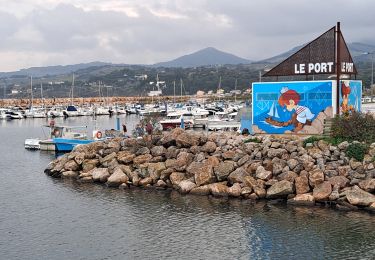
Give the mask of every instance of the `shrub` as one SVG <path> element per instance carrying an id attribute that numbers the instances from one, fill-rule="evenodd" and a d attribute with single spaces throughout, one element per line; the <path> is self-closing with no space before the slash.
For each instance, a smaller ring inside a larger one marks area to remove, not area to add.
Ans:
<path id="1" fill-rule="evenodd" d="M 332 124 L 331 133 L 332 138 L 343 140 L 352 141 L 358 141 L 362 142 L 371 143 L 375 142 L 375 119 L 373 115 L 356 112 L 354 112 L 348 115 L 344 115 L 336 116 L 333 120 Z"/>
<path id="2" fill-rule="evenodd" d="M 307 143 L 315 143 L 313 142 L 321 140 L 324 138 L 322 137 L 315 136 L 311 136 L 303 140 L 303 147 L 306 147 Z"/>
<path id="3" fill-rule="evenodd" d="M 244 140 L 244 143 L 251 143 L 249 142 L 256 143 L 262 143 L 260 142 L 262 141 L 257 138 L 251 138 Z"/>
<path id="4" fill-rule="evenodd" d="M 367 145 L 359 143 L 351 143 L 348 147 L 346 153 L 349 157 L 349 158 L 353 158 L 360 162 L 362 162 L 367 151 L 368 147 Z"/>

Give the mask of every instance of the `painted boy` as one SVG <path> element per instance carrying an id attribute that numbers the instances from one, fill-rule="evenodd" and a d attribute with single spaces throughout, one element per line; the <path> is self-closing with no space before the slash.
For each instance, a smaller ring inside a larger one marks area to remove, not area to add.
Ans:
<path id="1" fill-rule="evenodd" d="M 353 112 L 354 110 L 353 106 L 349 104 L 349 94 L 351 93 L 351 89 L 350 86 L 345 85 L 345 84 L 342 80 L 341 87 L 341 93 L 342 97 L 341 110 L 342 113 L 347 114 L 350 112 Z"/>
<path id="2" fill-rule="evenodd" d="M 285 122 L 280 122 L 275 120 L 270 117 L 266 118 L 266 122 L 272 125 L 279 126 L 285 126 L 294 125 L 294 132 L 298 132 L 302 129 L 304 125 L 310 125 L 312 120 L 315 115 L 311 113 L 310 109 L 304 106 L 298 105 L 300 101 L 300 95 L 294 90 L 289 90 L 288 87 L 283 87 L 280 92 L 281 94 L 278 100 L 278 102 L 281 107 L 285 107 L 289 111 L 296 111 L 292 115 L 291 119 Z"/>

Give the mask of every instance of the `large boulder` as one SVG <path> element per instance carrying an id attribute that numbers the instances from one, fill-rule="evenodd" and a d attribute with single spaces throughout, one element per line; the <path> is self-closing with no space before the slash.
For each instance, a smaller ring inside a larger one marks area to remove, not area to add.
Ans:
<path id="1" fill-rule="evenodd" d="M 271 186 L 267 191 L 266 198 L 272 199 L 273 198 L 281 198 L 285 197 L 290 194 L 293 194 L 294 192 L 294 187 L 293 183 L 290 182 L 285 180 L 281 180 L 283 181 L 280 181 Z"/>
<path id="2" fill-rule="evenodd" d="M 177 137 L 181 134 L 185 132 L 183 129 L 179 128 L 176 128 L 172 130 L 172 131 L 164 133 L 164 135 L 162 139 L 160 141 L 163 145 L 168 146 L 175 145 Z"/>
<path id="3" fill-rule="evenodd" d="M 131 163 L 136 156 L 132 153 L 128 151 L 121 151 L 117 153 L 117 161 L 120 163 L 126 164 Z"/>
<path id="4" fill-rule="evenodd" d="M 194 188 L 190 191 L 190 194 L 205 196 L 203 195 L 209 195 L 210 193 L 210 183 L 209 185 L 205 185 Z"/>
<path id="5" fill-rule="evenodd" d="M 73 179 L 77 178 L 79 174 L 78 173 L 77 171 L 66 171 L 62 173 L 61 176 L 63 178 L 73 178 Z"/>
<path id="6" fill-rule="evenodd" d="M 310 186 L 315 187 L 315 186 L 324 182 L 324 173 L 319 169 L 318 169 L 311 171 L 309 174 L 309 180 Z"/>
<path id="7" fill-rule="evenodd" d="M 80 167 L 75 160 L 71 160 L 67 162 L 66 162 L 64 166 L 64 169 L 67 171 L 75 171 L 79 170 Z"/>
<path id="8" fill-rule="evenodd" d="M 214 183 L 209 185 L 211 194 L 215 196 L 219 196 L 224 197 L 228 196 L 228 186 L 225 185 L 221 183 Z"/>
<path id="9" fill-rule="evenodd" d="M 182 151 L 184 152 L 180 152 L 177 156 L 177 158 L 175 162 L 174 168 L 178 171 L 184 171 L 187 167 L 192 161 L 194 156 L 193 155 L 193 154 L 186 152 Z"/>
<path id="10" fill-rule="evenodd" d="M 107 168 L 95 168 L 92 172 L 91 174 L 94 181 L 101 182 L 105 183 L 110 175 L 109 172 Z"/>
<path id="11" fill-rule="evenodd" d="M 295 178 L 295 183 L 296 193 L 299 194 L 304 194 L 309 192 L 310 190 L 309 182 L 307 176 L 299 176 Z"/>
<path id="12" fill-rule="evenodd" d="M 195 183 L 189 180 L 183 180 L 178 184 L 178 188 L 180 192 L 180 193 L 184 194 L 188 193 L 197 186 Z"/>
<path id="13" fill-rule="evenodd" d="M 281 158 L 283 154 L 286 154 L 287 152 L 287 150 L 280 148 L 274 149 L 276 148 L 272 148 L 268 150 L 267 156 L 272 159 L 272 158 L 276 157 Z"/>
<path id="14" fill-rule="evenodd" d="M 207 184 L 209 184 L 215 182 L 216 178 L 213 172 L 213 167 L 207 163 L 205 162 L 193 162 L 188 166 L 187 171 L 189 174 L 194 176 L 195 182 L 197 186 L 201 186 Z"/>
<path id="15" fill-rule="evenodd" d="M 233 186 L 229 187 L 228 190 L 228 195 L 232 197 L 240 197 L 241 195 L 241 185 L 238 183 L 234 183 Z"/>
<path id="16" fill-rule="evenodd" d="M 342 188 L 346 187 L 349 184 L 350 180 L 343 176 L 335 176 L 330 178 L 329 177 L 328 181 L 332 186 L 336 186 L 342 189 Z"/>
<path id="17" fill-rule="evenodd" d="M 122 168 L 116 168 L 113 174 L 109 177 L 107 181 L 107 185 L 111 187 L 117 187 L 123 183 L 125 183 L 129 181 L 129 179 L 127 175 L 120 169 Z"/>
<path id="18" fill-rule="evenodd" d="M 301 205 L 313 205 L 315 204 L 315 200 L 314 196 L 309 193 L 304 193 L 306 194 L 298 194 L 294 197 L 290 199 L 287 200 L 288 204 Z"/>
<path id="19" fill-rule="evenodd" d="M 229 182 L 233 184 L 236 183 L 243 183 L 246 176 L 249 176 L 250 178 L 250 174 L 243 168 L 245 167 L 239 167 L 231 173 L 230 174 L 228 177 Z"/>
<path id="20" fill-rule="evenodd" d="M 199 143 L 199 139 L 196 135 L 190 134 L 186 132 L 182 132 L 181 134 L 177 136 L 176 141 L 177 146 L 180 147 L 184 147 L 188 148 L 192 146 L 200 144 Z"/>
<path id="21" fill-rule="evenodd" d="M 256 171 L 256 178 L 264 180 L 270 180 L 272 177 L 272 172 L 270 171 L 264 170 L 266 169 L 262 166 L 260 166 Z"/>
<path id="22" fill-rule="evenodd" d="M 163 146 L 154 146 L 151 150 L 151 152 L 152 156 L 156 157 L 157 156 L 165 156 L 165 155 L 167 151 L 167 149 Z"/>
<path id="23" fill-rule="evenodd" d="M 230 173 L 235 170 L 234 162 L 230 161 L 223 161 L 225 162 L 220 162 L 219 165 L 215 166 L 214 169 L 215 174 L 218 180 L 218 181 L 222 181 L 226 180 Z"/>
<path id="24" fill-rule="evenodd" d="M 152 159 L 152 155 L 148 154 L 144 154 L 146 155 L 140 155 L 134 158 L 133 161 L 134 164 L 138 165 L 148 162 Z"/>
<path id="25" fill-rule="evenodd" d="M 177 186 L 181 181 L 185 179 L 185 174 L 182 172 L 172 172 L 169 177 L 170 181 L 171 181 L 172 185 L 176 185 Z"/>
<path id="26" fill-rule="evenodd" d="M 160 162 L 156 163 L 149 163 L 148 166 L 148 171 L 149 175 L 153 180 L 154 183 L 156 183 L 158 179 L 159 179 L 163 170 L 166 170 L 166 167 L 164 162 Z"/>
<path id="27" fill-rule="evenodd" d="M 375 196 L 372 194 L 365 191 L 364 191 L 357 186 L 355 186 L 350 190 L 345 192 L 347 200 L 348 200 L 350 204 L 357 206 L 368 206 L 375 202 Z"/>
<path id="28" fill-rule="evenodd" d="M 321 201 L 328 200 L 329 197 L 332 192 L 332 187 L 330 182 L 326 181 L 324 182 L 319 184 L 315 186 L 315 187 L 313 190 L 313 196 L 316 201 Z"/>
<path id="29" fill-rule="evenodd" d="M 202 146 L 200 150 L 203 152 L 211 153 L 215 152 L 215 151 L 217 147 L 215 143 L 216 142 L 209 141 L 207 142 Z"/>
<path id="30" fill-rule="evenodd" d="M 358 184 L 360 188 L 366 191 L 371 193 L 375 192 L 375 179 L 365 179 L 367 180 L 360 181 L 359 184 Z"/>

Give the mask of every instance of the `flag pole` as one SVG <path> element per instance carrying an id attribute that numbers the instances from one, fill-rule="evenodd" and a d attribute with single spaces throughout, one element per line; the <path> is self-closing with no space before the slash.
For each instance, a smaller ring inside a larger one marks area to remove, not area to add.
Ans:
<path id="1" fill-rule="evenodd" d="M 341 65 L 340 50 L 341 48 L 340 43 L 341 37 L 340 22 L 337 22 L 336 31 L 336 114 L 339 115 L 340 113 L 340 101 L 339 103 L 340 95 L 339 97 L 340 91 L 340 79 Z"/>

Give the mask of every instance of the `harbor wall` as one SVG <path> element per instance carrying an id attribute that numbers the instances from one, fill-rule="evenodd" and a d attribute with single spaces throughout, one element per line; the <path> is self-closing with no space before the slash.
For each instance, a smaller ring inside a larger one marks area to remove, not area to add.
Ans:
<path id="1" fill-rule="evenodd" d="M 375 142 L 371 145 L 363 161 L 357 161 L 346 154 L 349 145 L 347 141 L 334 146 L 322 140 L 304 144 L 298 136 L 275 136 L 265 135 L 252 137 L 226 132 L 210 134 L 192 131 L 186 131 L 178 128 L 159 136 L 148 136 L 137 139 L 130 138 L 126 139 L 118 138 L 77 147 L 71 152 L 51 162 L 44 172 L 53 177 L 83 183 L 97 183 L 120 189 L 138 188 L 149 189 L 175 189 L 182 194 L 203 195 L 238 198 L 255 202 L 259 200 L 270 200 L 285 201 L 290 204 L 307 205 L 330 205 L 338 209 L 350 210 L 363 209 L 375 211 Z"/>

